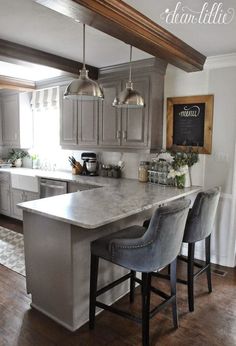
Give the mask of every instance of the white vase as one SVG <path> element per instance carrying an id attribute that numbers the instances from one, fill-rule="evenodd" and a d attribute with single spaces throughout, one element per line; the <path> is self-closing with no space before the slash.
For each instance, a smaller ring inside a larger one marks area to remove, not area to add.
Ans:
<path id="1" fill-rule="evenodd" d="M 191 178 L 191 174 L 190 169 L 188 166 L 188 170 L 185 174 L 185 185 L 186 189 L 187 187 L 191 187 L 192 185 Z"/>
<path id="2" fill-rule="evenodd" d="M 16 160 L 15 161 L 14 163 L 15 167 L 19 167 L 18 168 L 22 166 L 22 159 L 20 158 Z"/>

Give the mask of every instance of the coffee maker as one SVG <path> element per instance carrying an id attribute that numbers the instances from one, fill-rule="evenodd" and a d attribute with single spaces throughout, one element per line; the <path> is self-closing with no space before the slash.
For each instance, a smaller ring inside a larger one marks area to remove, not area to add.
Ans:
<path id="1" fill-rule="evenodd" d="M 81 154 L 81 158 L 83 161 L 83 172 L 82 174 L 90 176 L 97 176 L 98 174 L 98 163 L 96 153 L 88 152 L 84 152 Z"/>

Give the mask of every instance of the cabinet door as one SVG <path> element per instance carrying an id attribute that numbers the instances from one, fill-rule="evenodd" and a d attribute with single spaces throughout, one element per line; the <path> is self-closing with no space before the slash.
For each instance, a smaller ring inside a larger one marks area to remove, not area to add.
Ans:
<path id="1" fill-rule="evenodd" d="M 112 105 L 114 99 L 119 93 L 121 89 L 121 81 L 109 81 L 101 83 L 104 93 L 104 101 L 100 103 L 99 108 L 99 145 L 103 147 L 115 147 L 120 146 L 121 140 L 121 110 L 114 107 Z"/>
<path id="2" fill-rule="evenodd" d="M 19 208 L 17 206 L 18 203 L 24 202 L 24 192 L 22 190 L 12 189 L 11 195 L 12 197 L 12 213 L 11 215 L 13 218 L 22 220 L 23 218 L 23 211 Z"/>
<path id="3" fill-rule="evenodd" d="M 11 96 L 7 96 L 2 99 L 2 126 L 3 144 L 11 146 L 20 147 L 20 135 L 19 131 L 20 127 L 19 118 L 19 99 L 18 95 L 9 95 Z"/>
<path id="4" fill-rule="evenodd" d="M 68 100 L 63 98 L 65 87 L 60 88 L 60 144 L 63 146 L 73 145 L 77 145 L 77 103 L 76 101 Z"/>
<path id="5" fill-rule="evenodd" d="M 10 188 L 9 184 L 5 183 L 1 183 L 0 186 L 0 213 L 4 214 L 5 215 L 9 215 L 10 217 L 11 211 L 10 192 Z"/>
<path id="6" fill-rule="evenodd" d="M 96 100 L 94 101 L 79 101 L 78 104 L 78 142 L 79 146 L 96 146 L 98 143 L 98 101 Z"/>
<path id="7" fill-rule="evenodd" d="M 145 108 L 122 109 L 122 138 L 121 143 L 122 147 L 137 148 L 145 148 L 148 143 L 148 128 L 149 106 L 149 88 L 150 82 L 148 77 L 143 77 L 137 78 L 137 77 L 133 79 L 134 85 L 134 89 L 138 91 L 143 97 L 145 102 Z"/>

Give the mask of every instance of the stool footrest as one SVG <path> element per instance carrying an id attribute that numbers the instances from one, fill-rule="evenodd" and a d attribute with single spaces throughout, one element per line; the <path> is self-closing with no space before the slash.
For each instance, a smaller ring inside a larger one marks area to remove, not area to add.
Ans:
<path id="1" fill-rule="evenodd" d="M 194 280 L 196 278 L 206 271 L 210 265 L 211 264 L 208 264 L 203 267 L 201 267 L 201 269 L 197 272 L 194 274 Z"/>
<path id="2" fill-rule="evenodd" d="M 152 286 L 150 287 L 151 289 L 151 291 L 158 295 L 167 301 L 168 300 L 172 297 L 168 295 L 164 292 Z"/>
<path id="3" fill-rule="evenodd" d="M 131 314 L 130 313 L 123 310 L 118 309 L 112 306 L 107 305 L 103 303 L 96 301 L 96 306 L 101 308 L 105 310 L 107 310 L 118 315 L 122 317 L 124 317 L 137 323 L 142 323 L 142 319 L 138 317 Z"/>
<path id="4" fill-rule="evenodd" d="M 129 273 L 125 275 L 111 283 L 103 287 L 97 291 L 96 296 L 97 297 L 102 294 L 114 287 L 123 282 L 124 281 L 125 281 L 131 277 L 131 273 Z"/>
<path id="5" fill-rule="evenodd" d="M 166 307 L 166 305 L 170 304 L 171 303 L 176 299 L 176 295 L 172 295 L 174 296 L 171 296 L 166 300 L 161 303 L 157 306 L 151 310 L 150 314 L 150 318 L 154 317 L 159 311 Z"/>

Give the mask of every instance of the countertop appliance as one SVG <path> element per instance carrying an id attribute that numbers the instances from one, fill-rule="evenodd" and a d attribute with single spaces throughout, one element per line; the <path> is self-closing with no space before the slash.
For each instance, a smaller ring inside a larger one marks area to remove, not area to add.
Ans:
<path id="1" fill-rule="evenodd" d="M 40 181 L 40 198 L 42 198 L 54 196 L 58 195 L 65 194 L 68 192 L 67 182 L 63 181 L 54 180 L 50 179 L 41 178 Z"/>
<path id="2" fill-rule="evenodd" d="M 82 159 L 84 163 L 83 164 L 83 174 L 86 175 L 94 176 L 98 175 L 98 163 L 96 153 L 89 152 L 85 152 L 81 154 L 81 159 Z"/>

